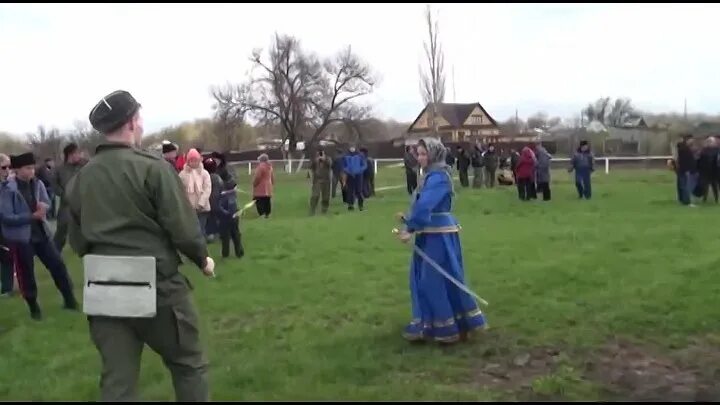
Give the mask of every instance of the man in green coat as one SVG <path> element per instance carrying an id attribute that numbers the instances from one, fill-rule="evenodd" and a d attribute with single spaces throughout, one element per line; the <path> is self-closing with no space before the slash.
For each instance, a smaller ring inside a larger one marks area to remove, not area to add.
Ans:
<path id="1" fill-rule="evenodd" d="M 54 177 L 54 187 L 55 195 L 60 198 L 60 203 L 57 215 L 57 226 L 54 237 L 54 243 L 58 251 L 62 252 L 66 241 L 68 229 L 69 215 L 65 192 L 68 183 L 81 168 L 85 163 L 78 145 L 74 143 L 69 143 L 63 150 L 64 162 L 62 166 L 55 170 Z"/>
<path id="2" fill-rule="evenodd" d="M 319 149 L 315 158 L 311 164 L 312 180 L 312 187 L 310 203 L 310 215 L 315 215 L 319 199 L 321 202 L 321 212 L 326 215 L 329 205 L 331 186 L 332 159 L 325 154 L 324 150 Z"/>
<path id="3" fill-rule="evenodd" d="M 137 399 L 136 387 L 140 369 L 141 354 L 145 344 L 158 353 L 171 373 L 177 401 L 209 401 L 208 362 L 200 342 L 198 316 L 190 295 L 191 287 L 186 277 L 178 271 L 181 262 L 178 252 L 186 256 L 207 276 L 214 276 L 214 261 L 208 257 L 207 247 L 196 216 L 185 195 L 178 177 L 161 157 L 137 149 L 143 132 L 140 106 L 128 92 L 116 91 L 104 97 L 92 110 L 89 117 L 92 126 L 105 136 L 105 142 L 98 147 L 95 156 L 71 180 L 66 191 L 71 216 L 69 237 L 72 248 L 81 256 L 101 257 L 122 256 L 153 258 L 155 263 L 156 312 L 154 317 L 138 317 L 88 316 L 90 335 L 102 358 L 101 401 L 131 401 Z M 90 312 L 85 301 L 85 313 Z"/>

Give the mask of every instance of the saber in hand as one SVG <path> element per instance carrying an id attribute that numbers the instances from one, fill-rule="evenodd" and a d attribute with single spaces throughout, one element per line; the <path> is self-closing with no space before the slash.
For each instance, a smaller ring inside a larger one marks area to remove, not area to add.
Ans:
<path id="1" fill-rule="evenodd" d="M 485 306 L 489 306 L 489 303 L 470 290 L 465 286 L 457 280 L 450 275 L 424 252 L 419 248 L 417 246 L 413 245 L 414 252 L 418 254 L 421 258 L 431 265 L 431 267 L 437 271 L 462 291 L 475 298 L 480 303 Z M 400 230 L 396 229 L 392 229 L 394 234 L 398 234 Z"/>
<path id="2" fill-rule="evenodd" d="M 252 207 L 256 204 L 256 200 L 253 200 L 243 206 L 240 210 L 233 215 L 233 218 L 236 218 L 240 216 L 248 209 Z"/>

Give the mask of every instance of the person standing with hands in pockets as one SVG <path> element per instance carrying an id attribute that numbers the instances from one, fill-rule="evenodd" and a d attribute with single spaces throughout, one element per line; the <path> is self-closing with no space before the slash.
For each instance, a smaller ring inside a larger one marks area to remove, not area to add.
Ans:
<path id="1" fill-rule="evenodd" d="M 102 98 L 89 113 L 89 120 L 93 127 L 105 137 L 92 160 L 83 167 L 69 183 L 66 192 L 70 210 L 69 239 L 71 247 L 83 258 L 85 266 L 85 294 L 84 311 L 88 316 L 91 339 L 102 357 L 101 401 L 130 401 L 138 399 L 136 391 L 142 351 L 146 344 L 162 357 L 164 363 L 171 373 L 176 399 L 180 401 L 209 401 L 208 362 L 200 341 L 198 313 L 191 299 L 189 280 L 178 270 L 181 262 L 178 252 L 182 253 L 208 277 L 213 277 L 215 264 L 208 254 L 205 238 L 179 178 L 161 157 L 137 149 L 143 134 L 143 123 L 140 113 L 140 105 L 129 92 L 118 90 Z M 139 279 L 151 280 L 144 284 Z"/>

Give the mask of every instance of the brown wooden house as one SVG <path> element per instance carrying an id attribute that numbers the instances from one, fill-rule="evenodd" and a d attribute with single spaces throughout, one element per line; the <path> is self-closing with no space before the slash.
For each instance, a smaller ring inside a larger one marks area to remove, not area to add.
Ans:
<path id="1" fill-rule="evenodd" d="M 494 142 L 500 135 L 500 130 L 497 123 L 479 103 L 462 104 L 450 103 L 439 103 L 437 107 L 437 122 L 439 134 L 443 142 L 473 142 L 477 141 Z M 431 135 L 433 131 L 432 124 L 432 109 L 429 103 L 410 126 L 407 132 L 409 137 L 418 138 Z"/>

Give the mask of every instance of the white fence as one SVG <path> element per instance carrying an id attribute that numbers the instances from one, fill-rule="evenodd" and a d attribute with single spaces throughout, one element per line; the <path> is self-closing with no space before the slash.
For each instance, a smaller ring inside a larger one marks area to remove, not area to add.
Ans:
<path id="1" fill-rule="evenodd" d="M 648 163 L 663 164 L 673 156 L 638 156 L 636 157 L 596 157 L 596 162 L 603 162 L 606 174 L 610 173 L 611 162 L 620 163 L 629 163 L 642 164 L 642 162 Z M 271 164 L 283 167 L 286 173 L 297 173 L 304 169 L 309 169 L 309 163 L 306 159 L 294 160 L 268 160 Z M 374 170 L 377 175 L 379 167 L 400 167 L 403 163 L 403 159 L 374 159 Z M 252 174 L 253 167 L 257 165 L 257 161 L 241 161 L 228 163 L 232 166 L 246 167 L 248 174 Z M 553 164 L 561 162 L 569 162 L 571 158 L 553 158 Z"/>

